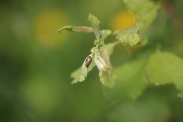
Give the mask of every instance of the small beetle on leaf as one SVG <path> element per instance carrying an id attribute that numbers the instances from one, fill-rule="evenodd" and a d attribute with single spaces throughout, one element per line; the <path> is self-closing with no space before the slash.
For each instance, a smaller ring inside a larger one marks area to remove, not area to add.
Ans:
<path id="1" fill-rule="evenodd" d="M 90 67 L 88 66 L 90 65 L 92 61 L 92 57 L 90 55 L 86 57 L 85 62 L 86 67 Z"/>

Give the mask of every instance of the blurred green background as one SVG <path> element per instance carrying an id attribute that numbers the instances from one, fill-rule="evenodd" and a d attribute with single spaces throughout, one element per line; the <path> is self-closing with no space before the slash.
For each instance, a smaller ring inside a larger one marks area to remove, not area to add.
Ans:
<path id="1" fill-rule="evenodd" d="M 121 0 L 115 0 L 111 1 L 105 0 L 94 0 L 90 1 L 84 0 L 41 0 L 37 1 L 33 0 L 1 0 L 0 3 L 0 122 L 183 122 L 183 99 L 176 96 L 178 92 L 172 85 L 168 85 L 156 87 L 151 85 L 146 89 L 142 96 L 135 101 L 128 101 L 112 102 L 105 99 L 98 76 L 98 70 L 95 68 L 88 76 L 86 82 L 71 85 L 70 73 L 80 66 L 87 55 L 90 54 L 90 49 L 93 46 L 94 34 L 86 34 L 63 32 L 59 35 L 56 30 L 65 25 L 88 25 L 87 18 L 89 13 L 96 15 L 101 21 L 101 28 L 119 29 L 123 29 L 133 24 L 134 20 L 133 15 L 126 10 L 124 5 Z M 183 41 L 182 36 L 183 32 L 175 25 L 168 13 L 167 9 L 162 5 L 155 21 L 146 33 L 148 35 L 150 44 L 156 43 L 160 43 L 164 44 L 163 49 L 172 51 L 178 55 L 183 56 Z M 120 46 L 117 46 L 112 57 L 113 66 L 116 66 L 132 58 L 134 53 L 138 53 L 138 47 L 132 49 L 132 54 L 129 56 L 127 51 Z M 183 19 L 183 1 L 178 0 L 170 3 L 173 4 L 178 13 L 181 13 L 180 19 Z M 107 41 L 112 42 L 112 40 Z"/>

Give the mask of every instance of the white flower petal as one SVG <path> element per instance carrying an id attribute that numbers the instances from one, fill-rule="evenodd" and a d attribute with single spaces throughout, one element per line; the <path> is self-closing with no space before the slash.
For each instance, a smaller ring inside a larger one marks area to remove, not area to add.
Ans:
<path id="1" fill-rule="evenodd" d="M 95 54 L 94 60 L 96 65 L 97 66 L 99 70 L 101 70 L 105 69 L 106 65 L 107 66 L 105 62 L 100 56 Z"/>

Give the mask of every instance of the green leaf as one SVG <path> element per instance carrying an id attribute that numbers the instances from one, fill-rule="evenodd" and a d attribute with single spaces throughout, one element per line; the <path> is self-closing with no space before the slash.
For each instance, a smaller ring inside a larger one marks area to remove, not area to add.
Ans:
<path id="1" fill-rule="evenodd" d="M 109 67 L 104 70 L 101 70 L 99 73 L 100 80 L 102 83 L 104 85 L 110 88 L 113 88 L 117 79 L 117 76 L 112 67 Z"/>
<path id="2" fill-rule="evenodd" d="M 136 60 L 128 63 L 116 68 L 115 71 L 117 72 L 118 78 L 116 82 L 116 85 L 112 88 L 114 89 L 109 90 L 104 87 L 104 93 L 107 99 L 111 101 L 131 100 L 134 100 L 138 98 L 143 92 L 147 86 L 148 83 L 144 75 L 145 67 L 147 60 L 147 58 L 140 58 Z"/>
<path id="3" fill-rule="evenodd" d="M 88 20 L 92 26 L 99 26 L 100 22 L 98 18 L 95 16 L 91 14 L 89 14 Z"/>
<path id="4" fill-rule="evenodd" d="M 72 72 L 70 77 L 74 79 L 72 81 L 71 84 L 79 83 L 77 82 L 79 82 L 79 78 L 81 71 L 81 67 L 79 67 L 79 68 Z"/>
<path id="5" fill-rule="evenodd" d="M 102 54 L 102 57 L 107 65 L 107 69 L 104 71 L 100 71 L 99 73 L 100 79 L 104 85 L 109 86 L 107 87 L 112 88 L 114 86 L 117 79 L 117 76 L 113 68 L 110 60 L 110 56 L 109 56 L 107 48 L 105 47 L 102 51 L 101 56 Z"/>
<path id="6" fill-rule="evenodd" d="M 103 29 L 101 32 L 101 37 L 103 40 L 107 38 L 111 33 L 111 30 Z"/>
<path id="7" fill-rule="evenodd" d="M 79 78 L 79 82 L 81 82 L 85 80 L 87 76 L 87 68 L 85 62 L 85 60 L 81 68 L 81 72 Z"/>
<path id="8" fill-rule="evenodd" d="M 90 33 L 94 32 L 93 28 L 85 26 L 65 26 L 61 28 L 58 30 L 59 33 L 64 30 L 75 32 L 89 33 Z"/>
<path id="9" fill-rule="evenodd" d="M 74 79 L 72 80 L 71 84 L 73 84 L 84 81 L 86 77 L 85 74 L 82 73 L 82 67 L 79 67 L 79 68 L 72 72 L 70 77 Z M 87 75 L 95 66 L 95 64 L 92 62 L 88 68 Z"/>
<path id="10" fill-rule="evenodd" d="M 153 95 L 150 94 L 149 96 L 136 101 L 124 102 L 121 104 L 116 104 L 115 107 L 113 107 L 112 111 L 110 111 L 107 117 L 109 121 L 110 122 L 167 122 L 167 119 L 170 118 L 171 114 L 171 111 L 168 104 L 166 103 L 168 102 L 161 97 Z"/>
<path id="11" fill-rule="evenodd" d="M 115 39 L 121 42 L 123 42 L 121 43 L 125 46 L 133 46 L 140 42 L 140 38 L 138 34 L 137 35 L 138 30 L 142 27 L 142 24 L 140 23 L 139 23 L 135 24 L 135 25 L 128 28 L 124 30 L 116 30 L 113 34 Z"/>
<path id="12" fill-rule="evenodd" d="M 177 95 L 183 97 L 183 60 L 175 55 L 171 53 L 165 52 L 157 52 L 151 56 L 149 61 L 147 67 L 146 66 L 147 75 L 151 82 L 155 83 L 157 85 L 170 84 L 174 84 L 177 89 L 181 91 L 182 92 Z"/>
<path id="13" fill-rule="evenodd" d="M 89 14 L 88 20 L 90 23 L 90 24 L 93 28 L 95 36 L 97 40 L 100 38 L 100 30 L 99 26 L 100 22 L 98 18 L 95 16 L 91 14 Z"/>
<path id="14" fill-rule="evenodd" d="M 157 11 L 159 8 L 160 2 L 159 2 L 160 0 L 159 1 L 147 0 L 123 0 L 123 1 L 126 5 L 128 9 L 132 12 L 133 12 L 136 17 L 136 19 L 142 23 L 143 23 L 144 27 L 148 27 L 153 21 L 156 17 L 157 13 Z"/>
<path id="15" fill-rule="evenodd" d="M 96 65 L 99 70 L 99 74 L 100 80 L 102 83 L 104 85 L 110 88 L 112 88 L 114 86 L 117 76 L 112 67 L 109 63 L 109 62 L 104 61 L 104 60 L 99 54 L 95 54 L 94 56 L 94 60 Z"/>
<path id="16" fill-rule="evenodd" d="M 117 76 L 114 70 L 110 61 L 110 58 L 109 58 L 113 52 L 113 50 L 116 44 L 119 44 L 115 42 L 114 43 L 110 43 L 106 45 L 104 45 L 101 49 L 101 55 L 107 66 L 105 69 L 100 71 L 99 74 L 100 79 L 102 83 L 103 84 L 108 87 L 110 88 L 114 88 L 112 87 L 114 86 L 117 79 Z"/>

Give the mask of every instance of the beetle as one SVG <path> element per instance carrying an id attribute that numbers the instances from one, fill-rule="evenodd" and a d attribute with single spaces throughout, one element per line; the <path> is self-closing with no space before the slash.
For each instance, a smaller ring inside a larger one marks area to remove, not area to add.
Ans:
<path id="1" fill-rule="evenodd" d="M 85 66 L 88 67 L 90 66 L 88 65 L 90 65 L 92 61 L 92 57 L 90 55 L 86 57 L 85 62 Z"/>

